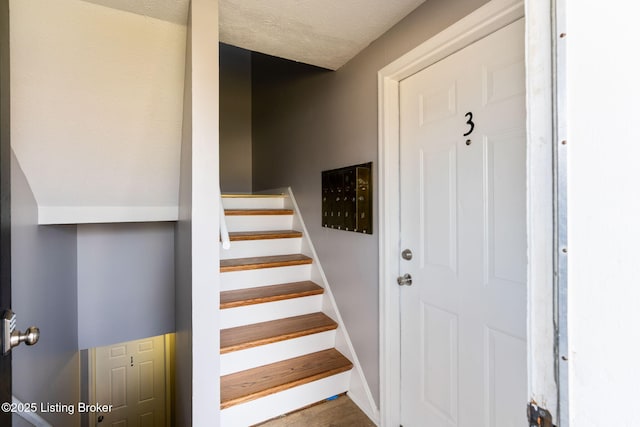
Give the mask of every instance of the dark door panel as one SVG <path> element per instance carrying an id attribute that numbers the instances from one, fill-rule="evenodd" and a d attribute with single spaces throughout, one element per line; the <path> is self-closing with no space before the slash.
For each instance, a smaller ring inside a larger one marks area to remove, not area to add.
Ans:
<path id="1" fill-rule="evenodd" d="M 0 198 L 1 202 L 0 207 L 0 312 L 11 307 L 11 230 L 10 157 L 11 152 L 10 143 L 10 102 L 9 91 L 10 87 L 9 38 L 9 0 L 0 0 Z M 0 354 L 0 403 L 11 402 L 12 397 L 11 366 L 11 354 L 4 356 Z M 11 412 L 0 411 L 0 425 L 9 427 L 12 425 Z"/>

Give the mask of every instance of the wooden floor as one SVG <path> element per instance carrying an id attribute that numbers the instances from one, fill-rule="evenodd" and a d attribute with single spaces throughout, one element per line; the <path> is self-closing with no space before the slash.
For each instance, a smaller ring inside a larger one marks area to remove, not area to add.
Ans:
<path id="1" fill-rule="evenodd" d="M 343 395 L 334 400 L 321 403 L 260 424 L 256 427 L 350 427 L 375 427 L 374 423 L 353 403 L 349 397 Z"/>

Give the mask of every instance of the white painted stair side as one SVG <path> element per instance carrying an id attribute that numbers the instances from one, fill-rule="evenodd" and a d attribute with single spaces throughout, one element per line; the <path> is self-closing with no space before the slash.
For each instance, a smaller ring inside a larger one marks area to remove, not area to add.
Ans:
<path id="1" fill-rule="evenodd" d="M 289 197 L 285 201 L 284 208 L 294 210 L 293 228 L 303 233 L 302 253 L 312 258 L 313 262 L 310 266 L 310 279 L 324 288 L 323 312 L 335 320 L 338 324 L 335 348 L 339 351 L 353 363 L 352 373 L 348 390 L 348 395 L 365 414 L 378 425 L 380 417 L 380 412 L 376 404 L 349 335 L 339 311 L 329 283 L 309 235 L 292 190 L 288 187 L 270 191 L 287 193 Z"/>

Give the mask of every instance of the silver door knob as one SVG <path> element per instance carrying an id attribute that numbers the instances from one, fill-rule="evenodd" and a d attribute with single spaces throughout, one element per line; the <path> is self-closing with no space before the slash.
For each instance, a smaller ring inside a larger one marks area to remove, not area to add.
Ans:
<path id="1" fill-rule="evenodd" d="M 398 285 L 403 286 L 411 286 L 412 284 L 412 279 L 411 275 L 407 273 L 402 276 L 397 277 L 397 281 Z"/>
<path id="2" fill-rule="evenodd" d="M 16 315 L 12 310 L 8 309 L 4 311 L 0 317 L 0 336 L 2 343 L 2 355 L 8 355 L 11 349 L 23 342 L 29 345 L 33 345 L 37 343 L 39 339 L 40 333 L 39 329 L 33 326 L 29 328 L 23 333 L 16 329 L 17 320 Z"/>
<path id="3" fill-rule="evenodd" d="M 39 328 L 33 326 L 30 327 L 23 333 L 19 331 L 15 331 L 11 333 L 10 342 L 12 348 L 17 346 L 23 342 L 27 345 L 33 345 L 38 342 L 40 333 Z"/>
<path id="4" fill-rule="evenodd" d="M 402 251 L 401 255 L 403 259 L 407 260 L 411 260 L 413 256 L 412 252 L 410 249 L 406 249 Z"/>

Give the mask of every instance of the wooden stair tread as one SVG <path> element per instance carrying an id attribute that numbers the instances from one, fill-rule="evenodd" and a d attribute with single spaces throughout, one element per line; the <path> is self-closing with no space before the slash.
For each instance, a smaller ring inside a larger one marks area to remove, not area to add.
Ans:
<path id="1" fill-rule="evenodd" d="M 254 215 L 293 215 L 293 209 L 225 209 L 225 216 L 231 216 Z"/>
<path id="2" fill-rule="evenodd" d="M 282 284 L 227 291 L 220 292 L 220 308 L 223 309 L 250 305 L 276 301 L 321 294 L 324 292 L 324 289 L 311 281 L 295 282 Z"/>
<path id="3" fill-rule="evenodd" d="M 237 241 L 260 240 L 274 239 L 291 238 L 297 238 L 302 237 L 302 232 L 294 230 L 272 230 L 270 231 L 249 231 L 233 232 L 229 232 L 230 241 Z"/>
<path id="4" fill-rule="evenodd" d="M 270 321 L 236 327 L 225 329 L 220 331 L 220 353 L 222 354 L 295 338 L 336 329 L 338 325 L 335 321 L 321 312 L 291 317 Z"/>
<path id="5" fill-rule="evenodd" d="M 221 377 L 221 409 L 253 400 L 350 370 L 353 366 L 351 362 L 334 348 L 255 368 L 227 375 Z"/>
<path id="6" fill-rule="evenodd" d="M 257 269 L 278 267 L 311 264 L 313 259 L 303 254 L 289 254 L 287 255 L 268 256 L 260 257 L 238 258 L 220 260 L 220 272 L 226 272 Z"/>

